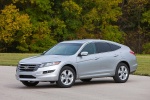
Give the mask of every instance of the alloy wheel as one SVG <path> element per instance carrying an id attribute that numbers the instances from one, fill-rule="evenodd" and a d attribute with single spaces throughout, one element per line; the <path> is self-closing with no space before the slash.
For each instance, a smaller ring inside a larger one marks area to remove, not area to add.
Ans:
<path id="1" fill-rule="evenodd" d="M 60 78 L 61 76 L 61 82 L 65 85 L 70 85 L 73 81 L 74 77 L 73 73 L 69 70 L 64 70 L 61 74 Z"/>
<path id="2" fill-rule="evenodd" d="M 121 66 L 118 70 L 118 74 L 120 79 L 122 80 L 126 80 L 128 76 L 128 70 L 125 66 Z"/>

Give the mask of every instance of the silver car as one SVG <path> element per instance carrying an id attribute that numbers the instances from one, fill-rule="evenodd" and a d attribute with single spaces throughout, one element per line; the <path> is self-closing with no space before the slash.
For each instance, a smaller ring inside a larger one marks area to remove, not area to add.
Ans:
<path id="1" fill-rule="evenodd" d="M 92 78 L 105 77 L 113 77 L 114 81 L 118 83 L 123 83 L 127 81 L 129 77 L 129 74 L 135 71 L 137 67 L 136 57 L 133 51 L 128 47 L 124 45 L 115 42 L 104 40 L 84 39 L 86 40 L 80 40 L 66 41 L 59 43 L 52 48 L 48 50 L 42 54 L 41 55 L 23 59 L 19 63 L 16 70 L 16 76 L 17 80 L 21 81 L 25 86 L 35 86 L 40 82 L 49 82 L 53 83 L 56 82 L 59 87 L 67 88 L 72 86 L 75 82 L 76 79 L 79 79 L 84 82 L 89 82 Z"/>

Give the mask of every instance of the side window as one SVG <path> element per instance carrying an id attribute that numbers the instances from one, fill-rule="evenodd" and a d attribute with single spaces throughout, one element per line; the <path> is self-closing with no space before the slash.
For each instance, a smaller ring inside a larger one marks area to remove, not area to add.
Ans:
<path id="1" fill-rule="evenodd" d="M 120 46 L 113 44 L 109 43 L 110 47 L 111 47 L 112 51 L 114 51 L 121 48 Z"/>
<path id="2" fill-rule="evenodd" d="M 86 51 L 89 53 L 87 54 L 94 54 L 96 51 L 95 44 L 94 43 L 90 43 L 88 44 L 83 48 L 81 52 Z"/>
<path id="3" fill-rule="evenodd" d="M 95 42 L 97 53 L 101 53 L 111 51 L 111 48 L 109 44 L 104 42 L 97 42 L 96 44 Z"/>

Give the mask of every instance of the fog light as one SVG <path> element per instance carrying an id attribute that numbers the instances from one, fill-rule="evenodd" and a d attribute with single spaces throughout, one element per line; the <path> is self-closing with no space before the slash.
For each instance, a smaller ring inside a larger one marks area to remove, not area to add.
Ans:
<path id="1" fill-rule="evenodd" d="M 43 71 L 43 74 L 46 74 L 54 72 L 56 70 L 46 70 L 48 71 Z"/>

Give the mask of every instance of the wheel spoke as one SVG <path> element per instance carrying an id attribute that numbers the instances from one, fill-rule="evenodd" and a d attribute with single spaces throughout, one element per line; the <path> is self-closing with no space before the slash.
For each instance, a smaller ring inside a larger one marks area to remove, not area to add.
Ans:
<path id="1" fill-rule="evenodd" d="M 121 66 L 121 71 L 124 71 L 124 66 Z"/>
<path id="2" fill-rule="evenodd" d="M 67 70 L 66 70 L 61 73 L 65 76 L 67 75 Z"/>
<path id="3" fill-rule="evenodd" d="M 122 80 L 124 80 L 125 76 L 126 75 L 122 74 Z"/>
<path id="4" fill-rule="evenodd" d="M 128 72 L 126 68 L 124 71 L 125 74 L 128 74 Z"/>
<path id="5" fill-rule="evenodd" d="M 121 75 L 120 73 L 119 78 L 122 79 L 122 74 Z"/>
<path id="6" fill-rule="evenodd" d="M 119 74 L 123 73 L 122 72 L 119 68 L 118 73 Z"/>
<path id="7" fill-rule="evenodd" d="M 70 71 L 68 71 L 68 76 L 72 75 L 72 72 Z"/>
<path id="8" fill-rule="evenodd" d="M 73 80 L 73 76 L 67 78 L 71 81 Z"/>
<path id="9" fill-rule="evenodd" d="M 123 74 L 124 80 L 127 78 L 127 74 Z"/>
<path id="10" fill-rule="evenodd" d="M 68 79 L 66 79 L 65 84 L 68 84 L 69 83 Z"/>
<path id="11" fill-rule="evenodd" d="M 61 77 L 61 81 L 63 82 L 65 78 L 63 74 Z"/>

